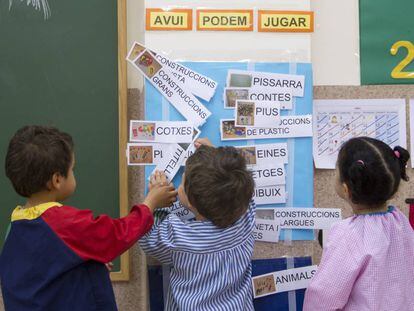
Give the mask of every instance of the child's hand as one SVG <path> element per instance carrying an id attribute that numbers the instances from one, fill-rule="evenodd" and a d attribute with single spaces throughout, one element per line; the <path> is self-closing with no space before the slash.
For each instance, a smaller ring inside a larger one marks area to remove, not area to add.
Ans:
<path id="1" fill-rule="evenodd" d="M 143 203 L 149 207 L 151 211 L 159 207 L 164 207 L 169 206 L 176 201 L 177 192 L 172 183 L 168 183 L 165 174 L 160 172 L 156 172 L 151 178 L 149 187 L 149 191 Z"/>
<path id="2" fill-rule="evenodd" d="M 148 186 L 148 190 L 150 191 L 155 187 L 161 186 L 165 186 L 169 184 L 167 178 L 167 177 L 164 172 L 159 171 L 155 171 L 150 177 L 150 181 Z"/>
<path id="3" fill-rule="evenodd" d="M 114 264 L 111 262 L 109 262 L 105 264 L 106 267 L 108 271 L 112 271 Z"/>
<path id="4" fill-rule="evenodd" d="M 171 185 L 161 186 L 157 186 L 151 189 L 147 195 L 143 203 L 144 204 L 149 207 L 150 210 L 153 211 L 157 208 L 162 207 L 170 206 L 172 203 L 176 201 L 177 192 L 174 187 L 174 186 L 170 184 Z"/>
<path id="5" fill-rule="evenodd" d="M 201 138 L 197 139 L 194 143 L 194 145 L 197 149 L 198 148 L 202 145 L 213 147 L 214 147 L 214 146 L 208 138 Z"/>

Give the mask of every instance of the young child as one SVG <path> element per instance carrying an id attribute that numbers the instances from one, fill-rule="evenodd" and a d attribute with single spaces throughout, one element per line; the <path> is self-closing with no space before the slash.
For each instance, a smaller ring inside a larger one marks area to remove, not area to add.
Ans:
<path id="1" fill-rule="evenodd" d="M 353 209 L 354 215 L 334 225 L 330 231 L 327 244 L 324 250 L 320 265 L 306 292 L 303 310 L 316 311 L 334 310 L 373 311 L 405 311 L 414 310 L 414 233 L 407 218 L 395 207 L 387 206 L 387 202 L 397 192 L 401 178 L 407 181 L 406 166 L 409 156 L 408 152 L 400 147 L 391 148 L 381 141 L 366 137 L 351 139 L 342 146 L 337 160 L 337 181 L 336 190 L 339 196 L 346 200 Z"/>
<path id="2" fill-rule="evenodd" d="M 246 168 L 245 160 L 235 148 L 231 147 L 214 148 L 205 144 L 211 144 L 206 140 L 199 140 L 198 144 L 203 144 L 187 160 L 182 182 L 178 189 L 179 201 L 196 215 L 196 221 L 183 222 L 173 214 L 162 215 L 162 209 L 155 212 L 155 223 L 151 231 L 140 241 L 140 245 L 146 253 L 156 258 L 164 264 L 171 265 L 170 284 L 166 300 L 165 310 L 253 310 L 251 279 L 251 260 L 254 242 L 252 232 L 254 224 L 255 206 L 252 201 L 254 182 L 250 172 Z M 157 184 L 166 182 L 165 178 L 157 174 L 152 178 L 150 188 Z"/>
<path id="3" fill-rule="evenodd" d="M 51 127 L 35 126 L 27 126 L 19 129 L 10 142 L 6 157 L 6 175 L 11 181 L 16 192 L 27 199 L 26 205 L 16 207 L 11 216 L 11 226 L 0 257 L 0 275 L 3 298 L 6 310 L 43 310 L 68 310 L 72 311 L 91 310 L 117 310 L 108 270 L 105 265 L 130 247 L 151 228 L 153 221 L 152 210 L 157 207 L 164 206 L 174 200 L 176 193 L 171 185 L 153 187 L 142 204 L 134 206 L 128 216 L 118 219 L 113 219 L 105 215 L 94 218 L 91 210 L 81 210 L 58 203 L 64 201 L 72 195 L 76 187 L 76 183 L 73 171 L 75 163 L 72 138 L 67 134 Z"/>

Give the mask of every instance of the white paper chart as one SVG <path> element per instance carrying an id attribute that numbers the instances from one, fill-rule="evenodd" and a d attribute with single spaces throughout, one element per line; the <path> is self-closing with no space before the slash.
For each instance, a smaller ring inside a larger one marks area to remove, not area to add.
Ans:
<path id="1" fill-rule="evenodd" d="M 351 138 L 356 137 L 365 136 L 378 139 L 386 143 L 392 147 L 399 145 L 406 148 L 406 122 L 405 99 L 369 99 L 364 100 L 314 100 L 314 130 L 313 151 L 315 164 L 316 168 L 327 169 L 334 169 L 340 147 L 345 142 Z"/>

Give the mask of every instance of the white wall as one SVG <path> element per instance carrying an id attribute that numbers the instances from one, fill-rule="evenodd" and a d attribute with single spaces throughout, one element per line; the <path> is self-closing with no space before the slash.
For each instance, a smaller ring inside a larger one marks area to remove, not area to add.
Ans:
<path id="1" fill-rule="evenodd" d="M 145 32 L 145 0 L 140 0 L 127 0 L 128 36 L 128 47 L 136 40 L 145 43 L 153 49 L 164 52 L 174 59 L 181 60 L 223 60 L 282 61 L 312 61 L 314 73 L 314 85 L 360 85 L 359 60 L 359 39 L 358 0 L 248 0 L 199 0 L 196 5 L 193 0 L 168 1 L 164 0 L 146 0 L 147 4 L 153 7 L 162 7 L 164 3 L 168 3 L 170 7 L 180 6 L 194 8 L 199 7 L 222 8 L 251 8 L 289 10 L 313 10 L 315 15 L 315 30 L 313 34 L 288 34 L 248 32 L 198 32 L 194 30 L 189 32 Z M 128 88 L 142 87 L 142 76 L 128 64 Z"/>
<path id="2" fill-rule="evenodd" d="M 359 17 L 358 0 L 312 0 L 311 6 L 315 16 L 315 30 L 312 36 L 312 60 L 315 85 L 360 85 L 359 48 Z"/>

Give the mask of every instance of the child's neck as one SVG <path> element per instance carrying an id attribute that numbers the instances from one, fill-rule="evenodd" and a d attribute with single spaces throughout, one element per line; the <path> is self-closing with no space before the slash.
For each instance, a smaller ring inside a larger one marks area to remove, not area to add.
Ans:
<path id="1" fill-rule="evenodd" d="M 195 219 L 198 221 L 202 221 L 206 220 L 206 218 L 200 214 L 197 213 L 195 216 Z"/>
<path id="2" fill-rule="evenodd" d="M 57 197 L 54 191 L 42 191 L 32 195 L 27 199 L 26 204 L 22 207 L 24 208 L 28 208 L 36 206 L 44 203 L 57 201 Z"/>
<path id="3" fill-rule="evenodd" d="M 388 211 L 388 207 L 387 203 L 382 204 L 377 206 L 370 206 L 358 204 L 355 204 L 351 203 L 351 204 L 354 214 L 358 215 L 362 215 L 376 213 L 381 213 L 386 212 Z"/>
<path id="4" fill-rule="evenodd" d="M 197 209 L 191 206 L 188 207 L 188 208 L 194 215 L 196 220 L 199 221 L 203 221 L 207 219 L 199 213 Z"/>

